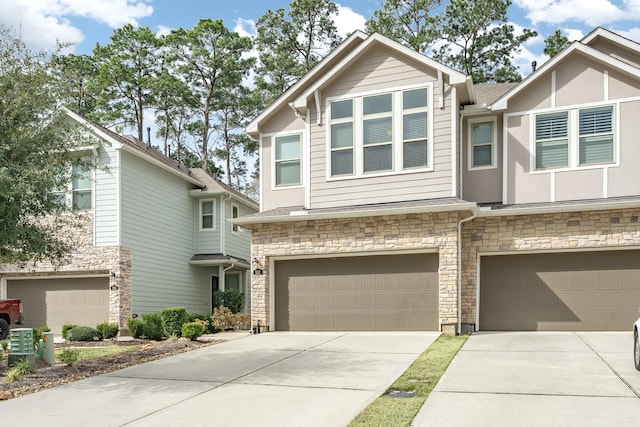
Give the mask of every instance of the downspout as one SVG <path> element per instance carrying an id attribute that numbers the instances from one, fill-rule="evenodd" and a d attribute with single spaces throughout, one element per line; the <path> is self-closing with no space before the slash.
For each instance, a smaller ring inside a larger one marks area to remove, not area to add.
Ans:
<path id="1" fill-rule="evenodd" d="M 462 244 L 461 239 L 462 223 L 470 221 L 476 218 L 478 213 L 477 206 L 474 206 L 471 210 L 472 213 L 471 216 L 462 219 L 458 222 L 457 231 L 458 273 L 458 300 L 457 315 L 458 319 L 457 326 L 457 335 L 461 334 L 462 295 Z"/>
<path id="2" fill-rule="evenodd" d="M 225 199 L 223 194 L 220 199 L 221 200 L 220 213 L 220 250 L 221 254 L 226 255 L 226 220 L 225 222 L 226 217 L 225 200 L 229 200 L 231 198 L 231 194 Z"/>

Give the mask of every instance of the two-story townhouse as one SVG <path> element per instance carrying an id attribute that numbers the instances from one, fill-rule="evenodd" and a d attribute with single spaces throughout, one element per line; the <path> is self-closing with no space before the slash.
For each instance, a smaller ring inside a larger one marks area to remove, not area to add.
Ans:
<path id="1" fill-rule="evenodd" d="M 261 143 L 261 212 L 234 221 L 252 230 L 253 244 L 252 316 L 275 330 L 440 330 L 451 333 L 482 329 L 557 330 L 629 329 L 640 301 L 639 155 L 634 140 L 640 85 L 640 45 L 600 28 L 567 49 L 518 84 L 474 84 L 466 76 L 379 35 L 355 32 L 249 125 L 246 132 Z"/>
<path id="2" fill-rule="evenodd" d="M 65 263 L 57 266 L 47 262 L 31 262 L 20 265 L 0 265 L 0 297 L 20 298 L 24 304 L 25 326 L 47 326 L 58 335 L 65 323 L 92 326 L 102 322 L 114 322 L 125 328 L 127 318 L 173 306 L 182 306 L 192 313 L 206 314 L 212 312 L 213 292 L 236 287 L 249 297 L 250 237 L 248 232 L 230 223 L 228 219 L 257 212 L 258 204 L 198 169 L 189 170 L 151 147 L 133 138 L 119 135 L 69 110 L 63 109 L 69 121 L 81 129 L 85 139 L 92 142 L 77 153 L 92 167 L 77 169 L 67 190 L 60 193 L 77 209 L 77 219 L 81 226 L 69 229 L 76 247 Z"/>

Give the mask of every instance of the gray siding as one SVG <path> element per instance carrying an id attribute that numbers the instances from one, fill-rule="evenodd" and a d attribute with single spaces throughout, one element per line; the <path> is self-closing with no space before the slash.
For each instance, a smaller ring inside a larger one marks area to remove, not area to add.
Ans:
<path id="1" fill-rule="evenodd" d="M 462 142 L 462 166 L 463 186 L 462 199 L 482 203 L 487 203 L 500 202 L 502 199 L 502 190 L 503 148 L 502 115 L 492 115 L 472 116 L 464 119 L 461 138 Z M 496 119 L 496 135 L 497 141 L 494 147 L 496 151 L 496 163 L 495 168 L 470 170 L 469 165 L 469 160 L 472 141 L 469 139 L 470 119 L 485 119 L 488 121 L 495 117 Z"/>
<path id="2" fill-rule="evenodd" d="M 315 119 L 316 115 L 315 107 L 311 108 L 310 187 L 311 208 L 322 208 L 377 203 L 384 203 L 423 199 L 450 197 L 452 193 L 452 179 L 451 88 L 445 84 L 445 108 L 439 110 L 438 103 L 439 92 L 437 82 L 437 75 L 433 70 L 429 70 L 402 56 L 387 49 L 376 49 L 342 72 L 329 87 L 322 91 L 323 125 L 318 126 Z M 382 176 L 368 177 L 364 176 L 337 180 L 327 180 L 327 145 L 326 134 L 328 130 L 326 112 L 326 99 L 335 96 L 352 95 L 356 96 L 362 93 L 397 88 L 410 85 L 425 84 L 433 82 L 430 92 L 430 106 L 433 112 L 433 140 L 428 144 L 434 144 L 433 158 L 428 161 L 435 167 L 433 171 L 396 174 L 389 173 Z"/>
<path id="3" fill-rule="evenodd" d="M 250 261 L 251 257 L 251 232 L 247 229 L 238 228 L 238 234 L 234 234 L 232 230 L 232 224 L 225 220 L 225 244 L 226 254 L 232 256 L 241 258 Z M 226 219 L 232 219 L 232 204 L 238 205 L 240 217 L 254 213 L 255 213 L 255 210 L 236 200 L 232 199 L 225 201 Z"/>
<path id="4" fill-rule="evenodd" d="M 102 144 L 98 150 L 98 166 L 95 172 L 95 182 L 94 186 L 95 192 L 95 244 L 97 247 L 104 246 L 113 246 L 118 245 L 118 194 L 117 187 L 119 172 L 119 168 L 117 158 L 117 151 L 107 144 Z"/>
<path id="5" fill-rule="evenodd" d="M 121 152 L 121 215 L 122 245 L 132 250 L 132 312 L 138 314 L 155 311 L 171 306 L 182 306 L 191 312 L 207 312 L 210 290 L 209 281 L 205 279 L 203 272 L 189 265 L 189 260 L 194 251 L 192 201 L 187 191 L 194 186 L 175 175 L 141 159 L 127 152 Z"/>
<path id="6" fill-rule="evenodd" d="M 220 198 L 216 196 L 211 196 L 209 197 L 203 197 L 192 200 L 193 220 L 193 232 L 195 236 L 195 253 L 204 254 L 221 253 L 220 242 Z M 214 230 L 200 230 L 200 200 L 215 200 L 215 207 Z"/>

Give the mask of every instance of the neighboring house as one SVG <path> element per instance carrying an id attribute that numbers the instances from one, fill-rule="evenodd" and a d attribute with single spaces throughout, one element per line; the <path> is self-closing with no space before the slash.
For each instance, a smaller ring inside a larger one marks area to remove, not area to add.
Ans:
<path id="1" fill-rule="evenodd" d="M 57 265 L 41 262 L 30 262 L 24 265 L 0 265 L 0 298 L 20 298 L 24 306 L 25 326 L 48 326 L 58 335 L 64 323 L 92 326 L 107 321 L 126 327 L 127 318 L 173 306 L 184 306 L 190 313 L 207 314 L 212 313 L 212 294 L 217 290 L 236 288 L 246 293 L 248 308 L 250 287 L 250 234 L 227 221 L 232 218 L 257 212 L 258 204 L 198 169 L 189 170 L 133 137 L 123 137 L 76 114 L 64 109 L 70 121 L 81 127 L 92 144 L 77 153 L 95 165 L 89 170 L 79 169 L 68 190 L 60 194 L 77 208 L 82 227 L 74 232 L 73 240 L 77 246 L 66 264 Z"/>
<path id="2" fill-rule="evenodd" d="M 475 330 L 630 330 L 640 303 L 640 146 L 637 142 L 640 120 L 640 45 L 599 27 L 539 68 L 519 84 L 473 84 L 469 78 L 380 35 L 355 32 L 247 127 L 248 134 L 260 142 L 261 174 L 261 212 L 234 221 L 252 230 L 254 273 L 252 281 L 252 318 L 276 330 L 441 330 L 450 334 Z"/>

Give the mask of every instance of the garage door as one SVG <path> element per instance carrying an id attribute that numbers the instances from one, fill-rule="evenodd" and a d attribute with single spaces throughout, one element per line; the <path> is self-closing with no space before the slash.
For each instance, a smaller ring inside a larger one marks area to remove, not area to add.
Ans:
<path id="1" fill-rule="evenodd" d="M 108 278 L 68 278 L 63 279 L 8 280 L 7 285 L 8 298 L 20 298 L 23 302 L 25 322 L 24 327 L 35 327 L 48 326 L 54 334 L 61 334 L 62 327 L 65 323 L 94 327 L 100 323 L 108 321 L 109 303 Z"/>
<path id="2" fill-rule="evenodd" d="M 438 254 L 411 254 L 406 255 L 327 258 L 279 261 L 275 262 L 275 330 L 314 331 L 336 331 L 438 330 Z"/>
<path id="3" fill-rule="evenodd" d="M 507 330 L 604 331 L 629 330 L 638 316 L 637 310 L 640 305 L 640 251 L 603 251 L 593 252 L 518 255 L 481 257 L 479 329 L 484 330 Z"/>

